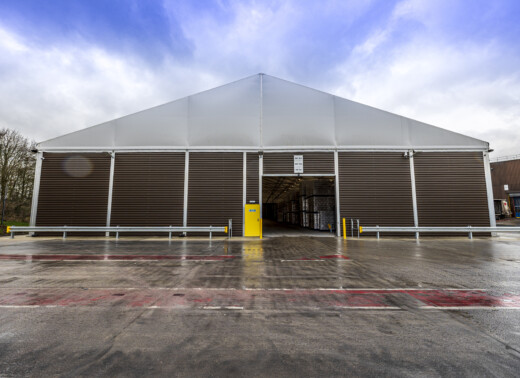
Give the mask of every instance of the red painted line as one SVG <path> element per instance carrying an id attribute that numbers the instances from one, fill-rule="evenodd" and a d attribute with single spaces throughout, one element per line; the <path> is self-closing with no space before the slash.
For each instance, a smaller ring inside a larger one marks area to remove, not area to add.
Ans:
<path id="1" fill-rule="evenodd" d="M 507 294 L 500 296 L 493 296 L 481 291 L 452 291 L 448 290 L 426 291 L 416 290 L 418 291 L 407 291 L 407 294 L 430 306 L 441 307 L 520 307 L 520 295 Z"/>
<path id="2" fill-rule="evenodd" d="M 115 260 L 119 261 L 132 260 L 143 260 L 147 261 L 164 260 L 179 260 L 202 261 L 218 261 L 236 258 L 236 256 L 226 255 L 191 255 L 187 256 L 171 255 L 85 255 L 63 254 L 50 254 L 28 255 L 4 254 L 0 254 L 0 260 L 11 260 L 34 261 L 62 261 L 66 260 L 91 261 L 110 261 Z"/>
<path id="3" fill-rule="evenodd" d="M 325 256 L 320 256 L 320 259 L 350 259 L 346 256 L 342 255 L 323 255 Z"/>
<path id="4" fill-rule="evenodd" d="M 458 291 L 454 290 L 408 290 L 404 289 L 388 290 L 243 290 L 217 289 L 210 290 L 200 289 L 176 289 L 172 290 L 155 288 L 145 289 L 99 289 L 57 288 L 27 289 L 0 288 L 0 307 L 19 306 L 107 306 L 177 308 L 201 308 L 209 304 L 216 308 L 232 307 L 250 309 L 344 308 L 391 309 L 398 309 L 398 295 L 411 296 L 419 301 L 419 307 L 434 308 L 520 308 L 520 294 L 491 295 L 479 290 Z"/>

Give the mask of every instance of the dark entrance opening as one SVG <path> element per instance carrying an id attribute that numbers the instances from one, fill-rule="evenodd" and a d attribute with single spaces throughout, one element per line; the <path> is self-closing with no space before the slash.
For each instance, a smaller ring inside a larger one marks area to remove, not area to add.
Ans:
<path id="1" fill-rule="evenodd" d="M 263 176 L 262 180 L 263 218 L 263 234 L 268 237 L 273 236 L 335 236 L 336 224 L 336 214 L 335 181 L 334 177 Z"/>

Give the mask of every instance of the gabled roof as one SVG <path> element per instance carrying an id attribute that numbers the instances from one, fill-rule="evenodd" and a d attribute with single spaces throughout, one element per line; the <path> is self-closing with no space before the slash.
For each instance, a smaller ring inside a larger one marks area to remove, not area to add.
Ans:
<path id="1" fill-rule="evenodd" d="M 486 142 L 420 122 L 264 74 L 258 74 L 238 81 L 117 119 L 39 143 L 38 148 L 43 151 L 60 150 L 188 149 L 311 149 L 315 148 L 366 149 L 467 149 L 487 150 L 489 146 Z"/>

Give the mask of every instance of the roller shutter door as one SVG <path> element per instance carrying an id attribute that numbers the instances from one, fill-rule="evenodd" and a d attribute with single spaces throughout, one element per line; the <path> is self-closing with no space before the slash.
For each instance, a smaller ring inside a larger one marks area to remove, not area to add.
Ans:
<path id="1" fill-rule="evenodd" d="M 115 159 L 111 222 L 111 226 L 182 226 L 183 221 L 184 183 L 185 153 L 117 153 Z"/>
<path id="2" fill-rule="evenodd" d="M 251 203 L 252 200 L 255 203 L 259 203 L 259 157 L 258 153 L 247 153 L 247 164 L 246 197 L 246 203 Z"/>
<path id="3" fill-rule="evenodd" d="M 304 153 L 292 152 L 290 153 L 264 153 L 263 158 L 263 174 L 294 174 L 294 155 L 303 155 L 304 174 L 314 174 L 318 175 L 325 174 L 334 174 L 334 152 L 306 152 Z"/>
<path id="4" fill-rule="evenodd" d="M 106 222 L 111 158 L 108 153 L 59 154 L 44 153 L 43 158 L 36 221 L 36 226 L 105 226 Z"/>
<path id="5" fill-rule="evenodd" d="M 403 158 L 402 153 L 374 153 L 340 152 L 338 156 L 340 203 L 340 217 L 359 219 L 362 226 L 414 226 L 413 206 L 410 171 L 410 163 L 408 159 Z"/>
<path id="6" fill-rule="evenodd" d="M 432 153 L 420 152 L 414 156 L 419 220 L 419 226 L 490 226 L 489 212 L 488 207 L 483 156 L 481 152 L 439 153 Z"/>
<path id="7" fill-rule="evenodd" d="M 220 153 L 190 152 L 189 159 L 188 217 L 188 226 L 226 226 L 229 218 L 233 220 L 233 236 L 242 236 L 243 198 L 243 153 Z"/>

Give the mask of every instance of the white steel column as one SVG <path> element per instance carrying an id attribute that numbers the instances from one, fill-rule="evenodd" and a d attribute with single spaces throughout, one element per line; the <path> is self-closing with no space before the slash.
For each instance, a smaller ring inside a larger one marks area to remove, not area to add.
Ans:
<path id="1" fill-rule="evenodd" d="M 263 168 L 263 155 L 259 155 L 259 197 L 260 213 L 260 217 L 262 223 L 263 221 L 263 207 L 262 188 Z M 262 232 L 263 234 L 263 229 Z"/>
<path id="2" fill-rule="evenodd" d="M 109 187 L 107 209 L 106 226 L 110 228 L 111 216 L 111 209 L 112 205 L 113 189 L 114 174 L 115 160 L 115 152 L 111 152 L 110 155 L 111 155 L 111 159 L 109 185 Z M 109 237 L 110 236 L 110 232 L 106 232 L 104 236 Z"/>
<path id="3" fill-rule="evenodd" d="M 412 150 L 408 152 L 410 164 L 410 170 L 411 184 L 412 194 L 413 210 L 414 222 L 414 226 L 417 227 L 419 226 L 418 213 L 417 199 L 416 190 L 415 171 L 414 164 L 414 150 L 413 152 Z M 415 232 L 415 238 L 418 239 L 419 237 L 419 232 Z"/>
<path id="4" fill-rule="evenodd" d="M 496 221 L 494 205 L 494 199 L 492 183 L 490 163 L 489 152 L 483 152 L 484 164 L 485 175 L 488 205 L 490 221 L 490 227 L 496 227 Z"/>
<path id="5" fill-rule="evenodd" d="M 189 174 L 189 151 L 186 151 L 185 156 L 185 167 L 184 190 L 184 194 L 183 215 L 183 227 L 187 227 L 187 223 L 188 199 L 188 190 L 189 184 L 188 186 Z"/>
<path id="6" fill-rule="evenodd" d="M 340 208 L 339 187 L 339 171 L 338 152 L 336 149 L 334 152 L 334 158 L 335 180 L 335 186 L 336 208 L 336 234 L 339 238 L 341 236 L 340 217 Z"/>
<path id="7" fill-rule="evenodd" d="M 37 152 L 36 156 L 35 177 L 34 176 L 33 191 L 30 221 L 30 226 L 32 227 L 36 226 L 36 221 L 38 202 L 40 183 L 41 176 L 42 162 L 44 158 L 42 152 Z"/>
<path id="8" fill-rule="evenodd" d="M 242 224 L 243 236 L 245 236 L 245 211 L 247 187 L 247 154 L 245 151 L 243 154 L 243 220 Z"/>

